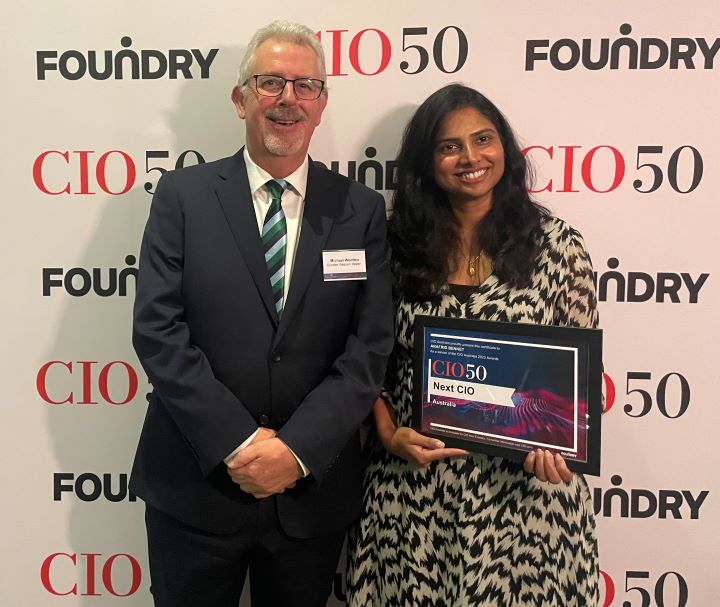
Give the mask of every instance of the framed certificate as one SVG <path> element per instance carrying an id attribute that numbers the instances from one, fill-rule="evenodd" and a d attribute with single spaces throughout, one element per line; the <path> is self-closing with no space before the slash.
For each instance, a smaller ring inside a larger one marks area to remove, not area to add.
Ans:
<path id="1" fill-rule="evenodd" d="M 447 445 L 522 461 L 530 450 L 541 448 L 562 454 L 570 470 L 595 475 L 600 475 L 600 453 L 602 398 L 602 330 L 423 316 L 415 316 L 415 338 L 413 426 L 420 433 L 438 438 Z"/>

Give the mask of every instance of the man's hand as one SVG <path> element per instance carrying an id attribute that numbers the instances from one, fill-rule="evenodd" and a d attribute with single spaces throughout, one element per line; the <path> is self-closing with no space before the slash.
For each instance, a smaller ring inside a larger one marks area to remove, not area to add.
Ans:
<path id="1" fill-rule="evenodd" d="M 283 441 L 274 437 L 258 441 L 254 439 L 249 446 L 235 455 L 228 466 L 228 473 L 232 479 L 236 483 L 245 491 L 250 493 L 256 498 L 261 499 L 283 491 L 294 486 L 296 481 L 302 476 L 302 471 L 298 462 Z"/>
<path id="2" fill-rule="evenodd" d="M 249 446 L 265 440 L 273 438 L 277 435 L 277 431 L 264 427 L 260 427 L 253 439 L 248 445 Z M 231 462 L 235 460 L 231 460 Z"/>

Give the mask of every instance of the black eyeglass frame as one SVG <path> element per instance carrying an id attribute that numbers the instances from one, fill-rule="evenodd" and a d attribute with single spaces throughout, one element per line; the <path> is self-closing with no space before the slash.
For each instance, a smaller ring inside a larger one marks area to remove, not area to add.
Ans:
<path id="1" fill-rule="evenodd" d="M 260 95 L 270 97 L 277 97 L 282 95 L 288 83 L 292 83 L 294 93 L 298 99 L 309 100 L 315 100 L 319 99 L 325 89 L 325 81 L 315 78 L 304 78 L 290 79 L 275 75 L 276 74 L 256 74 L 249 77 L 243 84 L 245 87 L 253 78 L 255 82 L 254 90 Z M 271 77 L 283 82 L 283 86 L 278 93 L 273 95 L 261 90 L 258 86 L 258 77 Z M 296 82 L 303 82 L 301 81 L 317 83 L 320 82 L 320 87 L 317 96 L 310 98 L 300 96 L 296 88 Z"/>

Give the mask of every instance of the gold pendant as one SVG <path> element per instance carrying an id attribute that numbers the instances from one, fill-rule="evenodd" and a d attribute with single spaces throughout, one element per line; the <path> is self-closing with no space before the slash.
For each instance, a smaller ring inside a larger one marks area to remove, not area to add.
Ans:
<path id="1" fill-rule="evenodd" d="M 467 272 L 470 277 L 474 277 L 477 271 L 477 264 L 479 261 L 480 255 L 468 259 Z"/>

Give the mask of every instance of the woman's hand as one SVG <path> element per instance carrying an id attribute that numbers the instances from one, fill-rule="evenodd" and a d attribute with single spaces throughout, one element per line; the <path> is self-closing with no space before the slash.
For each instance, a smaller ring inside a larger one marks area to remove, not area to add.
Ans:
<path id="1" fill-rule="evenodd" d="M 444 443 L 439 440 L 425 436 L 408 427 L 401 427 L 396 429 L 386 450 L 421 468 L 427 468 L 432 461 L 454 456 L 465 456 L 469 454 L 466 450 L 454 448 L 445 448 Z"/>
<path id="2" fill-rule="evenodd" d="M 408 427 L 397 427 L 392 407 L 382 397 L 378 397 L 374 406 L 373 412 L 377 434 L 382 445 L 389 452 L 401 458 L 418 467 L 425 468 L 433 461 L 452 456 L 464 456 L 469 454 L 464 449 L 444 448 L 442 441 L 425 436 Z"/>
<path id="3" fill-rule="evenodd" d="M 524 462 L 523 467 L 526 472 L 534 474 L 538 480 L 554 484 L 558 484 L 562 481 L 568 483 L 572 480 L 573 474 L 568 468 L 563 457 L 559 454 L 554 454 L 548 450 L 537 449 L 539 450 L 529 452 Z"/>

